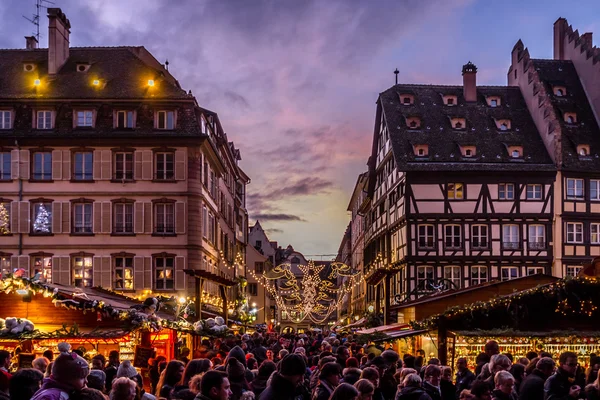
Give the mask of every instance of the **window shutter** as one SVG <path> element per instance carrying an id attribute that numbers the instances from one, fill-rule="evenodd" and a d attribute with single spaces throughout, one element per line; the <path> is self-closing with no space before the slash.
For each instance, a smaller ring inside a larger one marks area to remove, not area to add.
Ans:
<path id="1" fill-rule="evenodd" d="M 93 233 L 101 233 L 102 215 L 102 203 L 97 201 L 93 203 L 93 225 L 92 229 Z"/>
<path id="2" fill-rule="evenodd" d="M 16 256 L 11 256 L 11 271 L 15 270 L 14 269 L 18 268 L 19 256 L 18 256 L 14 255 Z"/>
<path id="3" fill-rule="evenodd" d="M 11 179 L 19 179 L 19 150 L 11 150 Z"/>
<path id="4" fill-rule="evenodd" d="M 18 233 L 19 231 L 18 225 L 19 223 L 19 202 L 17 201 L 12 201 L 10 204 L 10 232 L 13 233 Z"/>
<path id="5" fill-rule="evenodd" d="M 185 282 L 186 280 L 184 269 L 185 269 L 185 257 L 181 256 L 177 256 L 175 259 L 175 290 L 185 290 L 186 286 Z"/>
<path id="6" fill-rule="evenodd" d="M 63 176 L 62 170 L 62 166 L 63 160 L 62 162 L 63 152 L 60 150 L 56 150 L 52 151 L 52 179 L 55 180 L 62 180 Z"/>
<path id="7" fill-rule="evenodd" d="M 150 257 L 144 257 L 144 282 L 143 280 L 144 289 L 151 289 L 153 288 L 152 283 L 152 276 L 153 278 L 152 269 L 152 258 Z"/>
<path id="8" fill-rule="evenodd" d="M 59 278 L 60 274 L 60 269 L 61 257 L 57 256 L 53 256 L 52 259 L 52 283 L 58 283 Z"/>
<path id="9" fill-rule="evenodd" d="M 61 202 L 56 201 L 52 203 L 52 232 L 55 233 L 61 233 L 62 231 L 62 215 L 61 217 L 62 211 Z M 53 267 L 54 269 L 55 265 L 53 262 Z"/>
<path id="10" fill-rule="evenodd" d="M 21 255 L 19 256 L 18 257 L 18 267 L 19 269 L 23 269 L 25 272 L 24 276 L 30 278 L 30 267 L 29 256 L 27 255 Z"/>
<path id="11" fill-rule="evenodd" d="M 93 276 L 93 286 L 99 286 L 102 280 L 102 257 L 100 256 L 94 256 L 92 265 L 93 273 L 92 278 Z"/>
<path id="12" fill-rule="evenodd" d="M 69 256 L 61 256 L 60 259 L 60 265 L 59 274 L 58 278 L 57 283 L 64 285 L 70 286 L 72 285 L 71 278 L 71 268 L 70 261 L 71 261 Z"/>
<path id="13" fill-rule="evenodd" d="M 71 152 L 68 150 L 63 150 L 62 157 L 62 179 L 65 180 L 70 180 L 72 176 L 71 175 Z"/>
<path id="14" fill-rule="evenodd" d="M 30 233 L 30 209 L 28 201 L 19 201 L 19 233 Z"/>
<path id="15" fill-rule="evenodd" d="M 20 150 L 19 159 L 19 173 L 21 178 L 27 180 L 30 178 L 30 155 L 29 150 Z"/>
<path id="16" fill-rule="evenodd" d="M 104 180 L 110 180 L 111 178 L 111 164 L 112 154 L 111 150 L 102 150 L 101 169 L 101 178 Z"/>
<path id="17" fill-rule="evenodd" d="M 142 170 L 142 156 L 143 152 L 141 151 L 135 151 L 134 154 L 134 166 L 135 164 L 134 171 L 134 178 L 137 180 L 141 180 L 143 179 Z"/>
<path id="18" fill-rule="evenodd" d="M 134 205 L 134 233 L 139 234 L 145 233 L 144 232 L 144 203 L 142 202 L 136 202 Z"/>
<path id="19" fill-rule="evenodd" d="M 99 282 L 97 281 L 92 284 L 95 286 L 99 286 L 106 289 L 112 289 L 112 275 L 111 260 L 111 256 L 102 256 L 102 264 L 101 281 Z"/>
<path id="20" fill-rule="evenodd" d="M 152 220 L 152 213 L 153 215 L 152 207 L 152 203 L 150 202 L 145 202 L 144 205 L 144 232 L 149 234 L 153 233 Z"/>
<path id="21" fill-rule="evenodd" d="M 144 289 L 144 257 L 140 257 L 136 256 L 135 258 L 134 256 L 134 286 L 135 290 L 140 290 Z"/>
<path id="22" fill-rule="evenodd" d="M 175 179 L 178 180 L 185 180 L 185 175 L 186 155 L 186 151 L 184 150 L 176 150 L 175 153 Z"/>
<path id="23" fill-rule="evenodd" d="M 94 150 L 93 155 L 93 178 L 94 180 L 98 180 L 102 179 L 101 168 L 102 155 L 102 151 L 100 150 Z"/>
<path id="24" fill-rule="evenodd" d="M 62 202 L 62 211 L 61 215 L 62 219 L 62 233 L 70 233 L 71 231 L 71 206 L 70 202 Z"/>
<path id="25" fill-rule="evenodd" d="M 107 201 L 103 202 L 102 203 L 102 208 L 101 215 L 102 219 L 101 224 L 101 232 L 106 234 L 110 234 L 111 232 L 111 202 Z"/>
<path id="26" fill-rule="evenodd" d="M 186 229 L 185 225 L 186 221 L 186 206 L 185 202 L 175 202 L 175 234 L 184 234 Z"/>
<path id="27" fill-rule="evenodd" d="M 145 180 L 152 180 L 153 178 L 153 171 L 152 164 L 153 152 L 150 150 L 145 150 L 143 151 L 142 162 L 142 179 Z"/>

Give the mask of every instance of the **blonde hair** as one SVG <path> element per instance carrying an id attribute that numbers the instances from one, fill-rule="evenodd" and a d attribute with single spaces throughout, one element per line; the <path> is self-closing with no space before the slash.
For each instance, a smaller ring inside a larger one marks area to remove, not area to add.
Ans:
<path id="1" fill-rule="evenodd" d="M 121 377 L 114 380 L 112 384 L 112 389 L 110 395 L 110 400 L 123 400 L 134 399 L 136 395 L 136 383 L 132 380 L 125 377 Z"/>

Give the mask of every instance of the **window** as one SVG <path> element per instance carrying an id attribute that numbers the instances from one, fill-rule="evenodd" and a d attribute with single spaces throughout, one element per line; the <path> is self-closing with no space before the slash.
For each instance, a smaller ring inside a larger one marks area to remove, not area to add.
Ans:
<path id="1" fill-rule="evenodd" d="M 117 111 L 117 120 L 116 127 L 119 128 L 126 128 L 130 129 L 134 128 L 134 112 L 132 111 Z"/>
<path id="2" fill-rule="evenodd" d="M 580 266 L 567 266 L 566 269 L 566 276 L 574 277 L 578 275 L 582 269 L 584 267 Z"/>
<path id="3" fill-rule="evenodd" d="M 434 277 L 434 266 L 417 266 L 417 286 L 418 290 L 426 290 L 424 291 L 430 290 L 429 284 L 433 281 Z"/>
<path id="4" fill-rule="evenodd" d="M 463 127 L 462 123 L 459 121 L 455 123 L 454 128 L 457 129 L 462 129 Z"/>
<path id="5" fill-rule="evenodd" d="M 216 220 L 214 215 L 211 211 L 208 214 L 208 241 L 212 243 L 214 245 L 216 245 Z"/>
<path id="6" fill-rule="evenodd" d="M 507 123 L 502 123 L 500 126 L 500 130 L 502 131 L 506 131 L 508 130 L 508 126 Z"/>
<path id="7" fill-rule="evenodd" d="M 93 282 L 92 261 L 92 257 L 88 256 L 77 256 L 72 258 L 73 266 L 72 270 L 73 272 L 73 285 L 76 287 L 93 287 Z"/>
<path id="8" fill-rule="evenodd" d="M 83 110 L 81 111 L 77 111 L 76 115 L 77 117 L 77 127 L 92 127 L 93 125 L 93 111 L 89 110 Z"/>
<path id="9" fill-rule="evenodd" d="M 447 97 L 446 104 L 449 105 L 454 105 L 454 98 L 450 98 L 452 97 L 448 98 Z"/>
<path id="10" fill-rule="evenodd" d="M 567 225 L 567 243 L 583 243 L 583 223 L 568 222 Z"/>
<path id="11" fill-rule="evenodd" d="M 255 262 L 255 272 L 260 274 L 264 273 L 264 263 L 262 262 Z"/>
<path id="12" fill-rule="evenodd" d="M 260 249 L 262 248 L 262 241 L 260 240 L 256 240 L 255 243 L 255 248 Z"/>
<path id="13" fill-rule="evenodd" d="M 464 192 L 463 191 L 463 184 L 461 183 L 448 183 L 447 186 L 447 191 L 448 199 L 463 199 Z"/>
<path id="14" fill-rule="evenodd" d="M 451 249 L 456 249 L 461 248 L 462 244 L 461 225 L 445 225 L 445 238 L 444 243 L 446 248 Z"/>
<path id="15" fill-rule="evenodd" d="M 75 203 L 73 207 L 74 219 L 73 233 L 93 233 L 92 212 L 92 203 Z"/>
<path id="16" fill-rule="evenodd" d="M 113 233 L 118 234 L 122 234 L 133 233 L 133 203 L 114 203 L 114 220 Z"/>
<path id="17" fill-rule="evenodd" d="M 519 225 L 503 225 L 503 229 L 502 246 L 505 249 L 519 249 Z"/>
<path id="18" fill-rule="evenodd" d="M 48 234 L 52 233 L 52 203 L 35 203 L 33 207 L 32 233 L 37 234 Z"/>
<path id="19" fill-rule="evenodd" d="M 587 156 L 588 154 L 589 153 L 587 148 L 586 147 L 582 147 L 580 148 L 579 149 L 578 154 L 581 156 Z"/>
<path id="20" fill-rule="evenodd" d="M 11 129 L 12 125 L 11 121 L 12 117 L 12 111 L 0 110 L 0 129 Z"/>
<path id="21" fill-rule="evenodd" d="M 515 149 L 516 150 L 512 150 L 511 155 L 512 158 L 519 158 L 521 155 L 519 150 Z"/>
<path id="22" fill-rule="evenodd" d="M 0 180 L 10 180 L 11 178 L 11 153 L 9 152 L 0 152 Z"/>
<path id="23" fill-rule="evenodd" d="M 528 184 L 526 187 L 526 199 L 531 200 L 541 200 L 542 198 L 542 185 L 538 184 Z"/>
<path id="24" fill-rule="evenodd" d="M 36 124 L 37 122 L 36 128 L 42 130 L 52 129 L 52 112 L 50 111 L 37 111 Z"/>
<path id="25" fill-rule="evenodd" d="M 8 202 L 0 202 L 0 235 L 7 235 L 11 233 L 11 228 L 10 224 L 11 218 L 10 214 L 11 204 Z"/>
<path id="26" fill-rule="evenodd" d="M 473 225 L 472 228 L 471 241 L 471 245 L 473 249 L 484 249 L 488 247 L 488 225 Z"/>
<path id="27" fill-rule="evenodd" d="M 32 176 L 34 180 L 52 180 L 52 152 L 35 152 L 33 156 L 33 174 Z"/>
<path id="28" fill-rule="evenodd" d="M 406 105 L 411 105 L 412 103 L 411 98 L 409 97 L 404 97 L 403 100 L 403 104 Z"/>
<path id="29" fill-rule="evenodd" d="M 174 112 L 172 111 L 158 111 L 157 114 L 157 129 L 167 130 L 171 130 L 174 129 Z"/>
<path id="30" fill-rule="evenodd" d="M 164 234 L 172 234 L 175 232 L 174 225 L 174 203 L 156 203 L 155 206 L 155 233 Z"/>
<path id="31" fill-rule="evenodd" d="M 600 223 L 591 223 L 590 226 L 590 231 L 591 235 L 590 236 L 590 240 L 592 244 L 600 244 Z"/>
<path id="32" fill-rule="evenodd" d="M 44 283 L 52 283 L 52 256 L 34 256 L 32 260 L 33 264 L 33 274 L 34 280 L 38 280 Z"/>
<path id="33" fill-rule="evenodd" d="M 8 275 L 12 273 L 11 266 L 10 257 L 8 256 L 0 256 L 0 265 L 1 277 L 4 278 L 8 276 Z"/>
<path id="34" fill-rule="evenodd" d="M 74 155 L 74 180 L 93 180 L 93 152 L 76 152 Z"/>
<path id="35" fill-rule="evenodd" d="M 174 153 L 170 152 L 155 153 L 155 162 L 156 166 L 155 175 L 157 180 L 174 180 Z"/>
<path id="36" fill-rule="evenodd" d="M 510 183 L 502 183 L 498 185 L 498 199 L 501 200 L 513 200 L 514 198 L 514 184 Z"/>
<path id="37" fill-rule="evenodd" d="M 411 121 L 409 125 L 411 129 L 412 128 L 416 128 L 417 126 L 417 122 L 413 120 L 414 121 Z"/>
<path id="38" fill-rule="evenodd" d="M 258 287 L 256 283 L 249 283 L 248 286 L 248 293 L 252 296 L 257 296 L 258 294 Z"/>
<path id="39" fill-rule="evenodd" d="M 203 204 L 202 211 L 203 209 L 202 220 L 202 233 L 204 238 L 207 239 L 208 239 L 208 210 L 206 206 L 204 205 Z"/>
<path id="40" fill-rule="evenodd" d="M 600 201 L 600 180 L 590 180 L 590 200 L 595 201 Z"/>
<path id="41" fill-rule="evenodd" d="M 114 279 L 114 288 L 118 290 L 134 290 L 134 285 L 133 281 L 134 277 L 133 264 L 133 257 L 123 257 L 119 256 L 114 258 L 114 268 L 115 272 Z"/>
<path id="42" fill-rule="evenodd" d="M 541 225 L 530 225 L 528 229 L 529 237 L 528 247 L 532 250 L 540 250 L 546 248 L 545 226 Z"/>
<path id="43" fill-rule="evenodd" d="M 568 124 L 574 124 L 575 122 L 575 120 L 573 116 L 569 115 L 566 118 L 567 125 Z"/>
<path id="44" fill-rule="evenodd" d="M 583 179 L 567 178 L 567 199 L 584 199 L 584 183 Z"/>
<path id="45" fill-rule="evenodd" d="M 518 278 L 519 277 L 518 268 L 519 267 L 501 267 L 501 279 L 502 281 L 506 281 Z"/>
<path id="46" fill-rule="evenodd" d="M 497 99 L 491 99 L 490 102 L 490 107 L 494 107 L 493 108 L 497 107 L 498 104 Z"/>
<path id="47" fill-rule="evenodd" d="M 471 157 L 472 155 L 472 151 L 471 149 L 467 149 L 466 151 L 465 149 L 465 156 L 467 157 Z"/>
<path id="48" fill-rule="evenodd" d="M 434 248 L 434 225 L 418 225 L 418 248 Z"/>
<path id="49" fill-rule="evenodd" d="M 558 97 L 562 97 L 564 96 L 564 92 L 562 88 L 559 88 L 555 89 L 555 95 Z"/>
<path id="50" fill-rule="evenodd" d="M 157 257 L 154 259 L 155 263 L 155 290 L 170 290 L 174 288 L 174 257 L 170 257 Z"/>
<path id="51" fill-rule="evenodd" d="M 115 155 L 115 168 L 114 166 L 116 180 L 133 180 L 133 158 L 134 156 L 132 152 L 116 152 Z"/>
<path id="52" fill-rule="evenodd" d="M 543 267 L 527 267 L 527 276 L 539 274 L 544 274 L 545 272 L 545 268 Z"/>
<path id="53" fill-rule="evenodd" d="M 461 288 L 461 280 L 460 273 L 461 267 L 459 266 L 445 266 L 444 269 L 444 278 L 448 280 L 453 283 L 454 287 L 448 287 L 448 289 L 456 288 L 457 289 Z"/>
<path id="54" fill-rule="evenodd" d="M 471 285 L 475 285 L 489 281 L 488 280 L 488 267 L 486 266 L 472 266 L 471 269 Z"/>
<path id="55" fill-rule="evenodd" d="M 425 156 L 425 152 L 424 148 L 419 148 L 418 151 L 418 156 Z"/>

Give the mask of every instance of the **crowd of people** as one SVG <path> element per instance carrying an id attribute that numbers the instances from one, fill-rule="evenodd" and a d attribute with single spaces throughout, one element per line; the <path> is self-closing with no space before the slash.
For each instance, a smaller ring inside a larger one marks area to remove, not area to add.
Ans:
<path id="1" fill-rule="evenodd" d="M 157 400 L 401 400 L 600 400 L 600 359 L 592 354 L 587 371 L 579 365 L 577 354 L 565 351 L 555 361 L 550 353 L 529 352 L 526 357 L 516 359 L 510 354 L 501 354 L 498 343 L 492 340 L 486 343 L 484 352 L 477 357 L 473 373 L 466 358 L 458 358 L 455 373 L 436 358 L 425 360 L 423 351 L 401 356 L 394 350 L 358 344 L 351 335 L 337 335 L 306 334 L 282 336 L 255 333 L 233 336 L 227 339 L 206 340 L 193 352 L 186 348 L 180 350 L 178 359 L 167 361 L 163 356 L 150 360 L 146 388 L 139 372 L 128 360 L 119 362 L 119 352 L 111 351 L 107 361 L 103 355 L 96 355 L 89 362 L 76 350 L 72 352 L 63 345 L 57 358 L 51 350 L 33 361 L 32 367 L 11 371 L 11 353 L 0 350 L 0 400 Z"/>

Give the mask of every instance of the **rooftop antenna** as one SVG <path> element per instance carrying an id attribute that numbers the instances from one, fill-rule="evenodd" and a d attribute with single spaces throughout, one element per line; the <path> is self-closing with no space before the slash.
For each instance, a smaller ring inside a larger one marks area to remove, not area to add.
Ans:
<path id="1" fill-rule="evenodd" d="M 30 18 L 23 16 L 23 17 L 34 25 L 36 26 L 36 32 L 35 35 L 34 35 L 39 44 L 40 34 L 40 28 L 39 24 L 40 14 L 40 10 L 43 8 L 49 8 L 45 5 L 46 3 L 51 4 L 55 4 L 55 3 L 49 0 L 35 0 L 36 9 L 36 13 Z"/>
<path id="2" fill-rule="evenodd" d="M 169 67 L 169 63 L 168 58 L 165 62 L 165 67 L 168 72 Z"/>
<path id="3" fill-rule="evenodd" d="M 397 86 L 398 82 L 398 78 L 399 70 L 396 68 L 394 72 L 395 76 L 395 83 Z"/>

